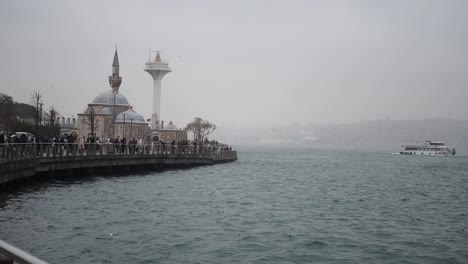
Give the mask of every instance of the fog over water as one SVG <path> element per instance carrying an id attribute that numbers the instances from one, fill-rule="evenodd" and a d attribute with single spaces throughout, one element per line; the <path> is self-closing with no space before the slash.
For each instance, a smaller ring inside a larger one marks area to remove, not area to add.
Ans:
<path id="1" fill-rule="evenodd" d="M 9 94 L 21 102 L 30 102 L 30 93 L 36 89 L 43 94 L 46 106 L 54 105 L 65 116 L 77 115 L 99 93 L 110 88 L 106 77 L 110 75 L 114 48 L 118 46 L 122 84 L 120 89 L 137 111 L 149 119 L 152 109 L 152 78 L 142 70 L 150 49 L 164 51 L 161 56 L 169 61 L 173 71 L 163 79 L 161 114 L 163 120 L 173 120 L 180 128 L 196 116 L 204 117 L 222 127 L 257 127 L 290 124 L 358 122 L 385 118 L 412 119 L 441 117 L 463 119 L 467 114 L 468 80 L 468 1 L 210 1 L 15 1 L 1 1 L 0 8 L 0 92 Z"/>

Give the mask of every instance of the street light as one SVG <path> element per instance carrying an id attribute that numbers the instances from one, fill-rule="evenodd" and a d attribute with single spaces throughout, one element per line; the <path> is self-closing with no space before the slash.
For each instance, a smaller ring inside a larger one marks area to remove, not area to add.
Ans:
<path id="1" fill-rule="evenodd" d="M 125 137 L 125 121 L 126 115 L 127 114 L 123 113 L 123 137 Z"/>
<path id="2" fill-rule="evenodd" d="M 131 120 L 131 125 L 130 134 L 130 138 L 132 138 L 133 130 L 132 131 L 133 118 L 129 119 Z"/>
<path id="3" fill-rule="evenodd" d="M 40 126 L 42 123 L 42 117 L 43 105 L 45 105 L 41 102 L 39 103 L 40 107 L 39 114 L 39 119 L 41 123 Z"/>
<path id="4" fill-rule="evenodd" d="M 113 138 L 115 138 L 115 118 L 116 118 L 115 114 L 116 98 L 117 91 L 114 90 L 112 91 L 114 96 L 113 105 Z"/>

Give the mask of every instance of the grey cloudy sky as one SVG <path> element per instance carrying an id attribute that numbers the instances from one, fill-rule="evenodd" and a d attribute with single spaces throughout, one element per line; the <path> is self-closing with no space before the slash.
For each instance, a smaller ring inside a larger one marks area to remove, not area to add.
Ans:
<path id="1" fill-rule="evenodd" d="M 0 3 L 0 91 L 12 95 L 17 101 L 30 102 L 30 93 L 36 89 L 43 94 L 45 105 L 53 105 L 64 115 L 76 115 L 99 93 L 110 88 L 106 77 L 110 75 L 114 48 L 118 46 L 123 81 L 120 92 L 126 96 L 137 112 L 149 119 L 152 109 L 152 79 L 143 69 L 150 48 L 164 51 L 163 58 L 169 60 L 173 71 L 163 79 L 161 116 L 163 120 L 172 120 L 181 127 L 197 115 L 222 126 L 257 126 L 299 123 L 330 123 L 351 122 L 385 118 L 403 119 L 445 117 L 461 119 L 466 117 L 468 88 L 468 1 L 402 1 L 115 1 L 37 1 L 7 0 Z"/>

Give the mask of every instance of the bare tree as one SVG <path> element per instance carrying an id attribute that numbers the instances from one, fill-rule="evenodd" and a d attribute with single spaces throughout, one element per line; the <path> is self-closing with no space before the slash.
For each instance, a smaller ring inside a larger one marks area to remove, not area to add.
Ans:
<path id="1" fill-rule="evenodd" d="M 60 130 L 60 128 L 57 122 L 59 118 L 60 114 L 54 107 L 54 106 L 49 107 L 49 111 L 44 113 L 45 119 L 46 119 L 45 130 L 44 132 L 46 136 L 51 137 L 55 136 L 55 135 L 59 134 Z"/>
<path id="2" fill-rule="evenodd" d="M 9 131 L 12 129 L 16 120 L 15 113 L 15 106 L 12 97 L 6 94 L 0 93 L 0 130 Z"/>
<path id="3" fill-rule="evenodd" d="M 90 124 L 91 131 L 92 137 L 95 137 L 94 133 L 95 129 L 96 117 L 97 114 L 93 106 L 89 106 L 85 111 L 84 113 L 86 116 Z"/>
<path id="4" fill-rule="evenodd" d="M 211 123 L 207 120 L 203 120 L 202 118 L 196 117 L 191 123 L 187 124 L 187 125 L 186 129 L 192 131 L 194 134 L 196 140 L 201 140 L 202 143 L 204 139 L 204 138 L 208 136 L 210 134 L 216 129 L 216 125 L 212 123 Z"/>
<path id="5" fill-rule="evenodd" d="M 34 112 L 35 120 L 35 127 L 36 133 L 38 132 L 38 128 L 41 122 L 42 118 L 42 104 L 43 106 L 42 98 L 42 94 L 38 91 L 34 91 L 31 95 L 32 103 L 35 108 L 35 114 Z"/>
<path id="6" fill-rule="evenodd" d="M 44 114 L 48 121 L 48 123 L 50 126 L 54 126 L 57 122 L 58 118 L 60 117 L 60 113 L 55 109 L 53 105 L 49 108 L 49 111 Z"/>

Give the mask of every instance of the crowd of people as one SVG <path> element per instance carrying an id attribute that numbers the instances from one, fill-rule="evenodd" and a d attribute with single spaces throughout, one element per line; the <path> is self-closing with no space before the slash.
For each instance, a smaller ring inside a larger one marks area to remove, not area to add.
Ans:
<path id="1" fill-rule="evenodd" d="M 68 134 L 58 135 L 52 138 L 39 135 L 37 136 L 29 135 L 26 133 L 21 133 L 19 134 L 13 133 L 9 135 L 0 134 L 0 144 L 13 143 L 57 143 L 66 144 L 64 143 L 82 145 L 86 143 L 102 143 L 125 144 L 143 144 L 143 139 L 140 138 L 139 140 L 133 138 L 127 141 L 125 137 L 121 139 L 118 137 L 114 139 L 110 138 L 105 140 L 100 140 L 99 137 L 95 138 L 91 137 L 86 138 L 83 136 L 79 136 L 75 133 Z"/>
<path id="2" fill-rule="evenodd" d="M 142 151 L 145 145 L 151 144 L 151 146 L 158 145 L 165 147 L 169 143 L 173 152 L 178 146 L 195 146 L 200 145 L 207 146 L 213 150 L 218 152 L 222 150 L 232 150 L 232 148 L 224 144 L 221 144 L 214 140 L 210 142 L 206 139 L 202 142 L 184 140 L 180 141 L 173 140 L 172 142 L 165 144 L 167 143 L 161 141 L 153 142 L 145 142 L 142 138 L 138 139 L 134 138 L 128 139 L 125 137 L 108 138 L 103 140 L 99 138 L 79 136 L 74 132 L 69 134 L 58 135 L 52 138 L 41 136 L 42 135 L 35 136 L 25 133 L 13 133 L 9 135 L 0 134 L 0 145 L 5 144 L 16 144 L 20 143 L 41 144 L 48 144 L 65 146 L 70 152 L 82 152 L 87 149 L 90 145 L 94 146 L 92 150 L 98 150 L 103 145 L 105 145 L 107 150 L 113 153 L 123 153 L 126 151 L 133 153 L 138 153 Z"/>

